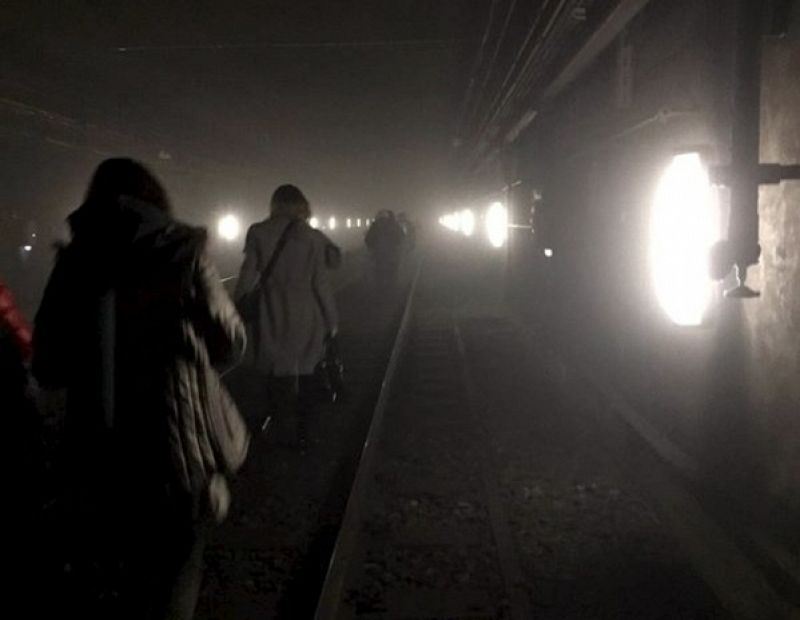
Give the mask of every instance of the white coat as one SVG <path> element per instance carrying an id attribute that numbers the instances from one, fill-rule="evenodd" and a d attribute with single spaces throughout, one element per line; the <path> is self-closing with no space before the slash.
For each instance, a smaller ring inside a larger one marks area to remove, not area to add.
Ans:
<path id="1" fill-rule="evenodd" d="M 267 281 L 262 281 L 257 316 L 254 324 L 248 326 L 250 350 L 248 357 L 261 372 L 276 376 L 310 375 L 323 355 L 325 337 L 337 329 L 338 317 L 325 259 L 325 238 L 319 235 L 304 221 L 297 219 Z M 248 231 L 245 246 L 245 256 L 234 296 L 238 299 L 254 289 L 282 234 L 292 220 L 286 216 L 274 216 L 252 226 Z"/>

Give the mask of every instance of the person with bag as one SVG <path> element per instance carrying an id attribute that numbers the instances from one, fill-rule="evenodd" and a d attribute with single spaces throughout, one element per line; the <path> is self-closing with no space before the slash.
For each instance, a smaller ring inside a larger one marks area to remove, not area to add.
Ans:
<path id="1" fill-rule="evenodd" d="M 235 298 L 248 326 L 252 345 L 250 352 L 252 364 L 264 375 L 268 402 L 265 420 L 276 419 L 279 440 L 301 450 L 306 447 L 305 422 L 298 410 L 299 385 L 302 377 L 311 376 L 324 356 L 326 340 L 337 333 L 338 316 L 326 262 L 325 245 L 305 220 L 310 212 L 308 200 L 298 188 L 292 185 L 282 185 L 275 190 L 271 199 L 269 217 L 248 230 L 244 251 L 245 257 L 238 280 Z"/>
<path id="2" fill-rule="evenodd" d="M 64 433 L 66 480 L 64 536 L 73 545 L 66 553 L 71 581 L 66 590 L 74 617 L 191 619 L 200 589 L 204 542 L 210 525 L 224 517 L 229 499 L 226 480 L 243 464 L 249 441 L 245 424 L 221 382 L 220 371 L 242 356 L 245 344 L 244 327 L 206 255 L 206 231 L 178 223 L 172 216 L 167 195 L 155 177 L 142 165 L 128 158 L 103 161 L 95 173 L 83 204 L 67 218 L 73 235 L 70 243 L 60 251 L 35 320 L 33 371 L 43 389 L 66 389 Z"/>

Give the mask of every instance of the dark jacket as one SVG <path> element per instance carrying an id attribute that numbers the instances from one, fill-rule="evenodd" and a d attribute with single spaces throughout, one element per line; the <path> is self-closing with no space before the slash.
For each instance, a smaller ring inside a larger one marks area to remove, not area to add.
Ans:
<path id="1" fill-rule="evenodd" d="M 389 217 L 378 217 L 371 225 L 365 236 L 365 243 L 374 258 L 380 261 L 389 261 L 394 262 L 399 260 L 401 256 L 405 237 L 402 227 L 395 218 Z"/>
<path id="2" fill-rule="evenodd" d="M 232 473 L 242 462 L 247 446 L 247 433 L 238 412 L 222 386 L 215 367 L 237 360 L 244 350 L 244 329 L 205 254 L 206 232 L 178 223 L 150 204 L 123 198 L 114 204 L 85 204 L 69 217 L 73 241 L 60 252 L 35 320 L 33 372 L 43 387 L 67 389 L 66 431 L 70 462 L 78 476 L 99 474 L 136 478 L 142 485 L 172 483 L 191 493 L 202 492 L 214 472 Z"/>

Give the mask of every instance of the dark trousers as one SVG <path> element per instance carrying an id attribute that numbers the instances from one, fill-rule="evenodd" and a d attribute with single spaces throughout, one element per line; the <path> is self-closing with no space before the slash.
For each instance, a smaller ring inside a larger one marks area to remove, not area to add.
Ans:
<path id="1" fill-rule="evenodd" d="M 270 376 L 266 383 L 266 390 L 267 414 L 270 418 L 270 425 L 275 425 L 269 432 L 274 433 L 278 442 L 295 446 L 304 443 L 307 439 L 307 433 L 305 415 L 301 410 L 300 377 L 294 376 Z"/>
<path id="2" fill-rule="evenodd" d="M 203 554 L 210 522 L 202 500 L 180 493 L 137 489 L 120 484 L 116 487 L 76 489 L 70 493 L 63 533 L 65 564 L 60 586 L 63 596 L 54 611 L 63 613 L 65 606 L 71 613 L 64 616 L 89 619 L 110 618 L 125 620 L 191 620 L 198 600 L 202 578 Z M 130 492 L 123 496 L 120 491 Z"/>

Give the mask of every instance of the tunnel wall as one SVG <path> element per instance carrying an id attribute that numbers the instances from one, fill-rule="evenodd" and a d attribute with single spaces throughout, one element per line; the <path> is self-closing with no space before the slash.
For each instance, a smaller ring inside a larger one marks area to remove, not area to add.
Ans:
<path id="1" fill-rule="evenodd" d="M 527 289 L 512 297 L 553 337 L 619 390 L 651 424 L 698 462 L 702 478 L 752 516 L 769 523 L 786 544 L 798 544 L 789 524 L 800 514 L 800 328 L 800 182 L 762 188 L 760 202 L 762 261 L 750 270 L 750 283 L 763 293 L 761 299 L 741 302 L 723 299 L 722 292 L 731 282 L 719 285 L 708 324 L 697 328 L 677 328 L 665 315 L 654 297 L 647 260 L 647 237 L 650 206 L 659 175 L 676 150 L 699 145 L 719 164 L 730 157 L 730 106 L 734 21 L 730 2 L 722 0 L 660 0 L 651 3 L 584 76 L 543 112 L 521 151 L 524 184 L 543 190 L 544 200 L 537 214 L 536 234 L 513 245 L 511 251 L 535 256 L 519 274 L 521 261 L 512 259 L 514 290 Z M 796 15 L 788 37 L 766 39 L 763 62 L 762 161 L 787 163 L 800 162 L 800 24 Z M 632 50 L 632 89 L 619 91 L 621 46 Z M 554 247 L 552 260 L 529 247 Z M 529 209 L 528 204 L 515 204 L 518 219 Z"/>

